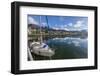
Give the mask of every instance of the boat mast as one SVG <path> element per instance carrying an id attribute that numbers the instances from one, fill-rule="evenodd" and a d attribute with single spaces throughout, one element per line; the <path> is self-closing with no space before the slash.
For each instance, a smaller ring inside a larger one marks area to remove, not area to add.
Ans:
<path id="1" fill-rule="evenodd" d="M 40 17 L 40 43 L 44 42 L 43 41 L 42 36 L 42 31 L 41 24 L 42 26 L 41 21 L 41 15 Z"/>
<path id="2" fill-rule="evenodd" d="M 48 36 L 49 34 L 49 28 L 48 19 L 46 15 L 46 19 L 48 28 Z"/>

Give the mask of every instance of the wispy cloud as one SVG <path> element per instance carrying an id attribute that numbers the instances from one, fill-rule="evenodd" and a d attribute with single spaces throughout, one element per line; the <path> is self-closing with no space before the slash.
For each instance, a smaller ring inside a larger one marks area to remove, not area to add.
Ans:
<path id="1" fill-rule="evenodd" d="M 62 25 L 57 25 L 57 24 L 52 27 L 53 29 L 60 30 L 72 31 L 76 31 L 87 30 L 87 25 L 85 25 L 85 23 L 82 19 L 81 21 L 79 20 L 74 23 L 70 23 Z"/>
<path id="2" fill-rule="evenodd" d="M 68 23 L 68 26 L 73 26 L 73 24 L 72 23 Z"/>
<path id="3" fill-rule="evenodd" d="M 47 23 L 46 22 L 42 22 L 41 25 L 45 27 L 46 25 L 47 27 Z"/>
<path id="4" fill-rule="evenodd" d="M 43 27 L 47 26 L 50 26 L 48 27 L 58 30 L 63 30 L 72 31 L 76 31 L 87 30 L 88 28 L 88 17 L 78 17 L 70 16 L 72 17 L 68 16 L 69 17 L 65 16 L 66 17 L 62 16 L 61 17 L 59 16 L 48 16 L 48 25 L 47 24 L 45 17 L 47 16 L 42 16 L 41 19 L 41 26 L 45 26 Z M 33 16 L 35 15 L 31 16 L 28 16 L 28 24 L 33 24 L 40 25 L 40 24 L 39 21 L 40 23 L 39 19 L 40 21 L 39 16 Z"/>
<path id="5" fill-rule="evenodd" d="M 76 31 L 87 30 L 88 29 L 87 24 L 84 20 L 79 20 L 74 23 L 68 23 L 69 29 L 69 30 Z"/>
<path id="6" fill-rule="evenodd" d="M 84 21 L 77 21 L 75 25 L 74 23 L 74 27 L 77 28 L 79 28 L 85 25 L 83 25 L 84 23 Z"/>
<path id="7" fill-rule="evenodd" d="M 57 25 L 57 24 L 52 27 L 52 28 L 56 30 L 64 30 L 68 31 L 69 29 L 68 30 L 67 25 Z"/>
<path id="8" fill-rule="evenodd" d="M 29 16 L 28 19 L 28 24 L 34 24 L 39 25 L 39 23 L 33 18 Z"/>

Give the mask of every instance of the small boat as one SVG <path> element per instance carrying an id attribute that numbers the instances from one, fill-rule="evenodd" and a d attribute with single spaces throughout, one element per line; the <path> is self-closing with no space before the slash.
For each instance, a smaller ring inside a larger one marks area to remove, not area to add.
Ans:
<path id="1" fill-rule="evenodd" d="M 31 46 L 32 48 L 31 52 L 32 52 L 38 55 L 51 57 L 52 56 L 55 54 L 54 50 L 51 49 L 47 44 L 38 42 L 32 42 Z"/>

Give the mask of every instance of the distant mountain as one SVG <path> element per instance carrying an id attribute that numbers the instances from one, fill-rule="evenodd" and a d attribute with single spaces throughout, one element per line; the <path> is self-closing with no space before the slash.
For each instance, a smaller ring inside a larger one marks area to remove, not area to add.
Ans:
<path id="1" fill-rule="evenodd" d="M 30 28 L 35 29 L 41 28 L 37 25 L 35 24 L 28 24 L 28 27 L 32 27 Z"/>
<path id="2" fill-rule="evenodd" d="M 39 25 L 33 24 L 28 24 L 28 27 L 31 27 L 33 29 L 40 29 L 40 27 Z M 49 27 L 43 26 L 41 26 L 42 29 L 47 29 Z"/>
<path id="3" fill-rule="evenodd" d="M 80 30 L 74 31 L 72 29 L 72 31 L 65 28 L 53 28 L 45 26 L 41 26 L 41 29 L 45 29 L 51 31 L 64 31 L 68 32 L 66 31 L 75 32 L 89 32 L 86 30 L 82 30 L 78 31 Z M 28 27 L 30 27 L 34 29 L 40 29 L 40 25 L 32 24 L 28 24 Z"/>

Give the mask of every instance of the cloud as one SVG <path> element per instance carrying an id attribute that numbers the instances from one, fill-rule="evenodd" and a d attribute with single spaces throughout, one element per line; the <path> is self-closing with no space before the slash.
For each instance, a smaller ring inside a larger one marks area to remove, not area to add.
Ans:
<path id="1" fill-rule="evenodd" d="M 47 23 L 45 22 L 40 23 L 43 25 L 41 26 L 45 26 L 43 27 L 47 26 Z"/>
<path id="2" fill-rule="evenodd" d="M 77 21 L 75 22 L 77 23 L 73 23 L 63 24 L 65 25 L 61 24 L 63 25 L 55 24 L 52 28 L 56 30 L 61 30 L 72 31 L 76 31 L 87 30 L 88 29 L 87 24 L 84 20 L 79 20 Z"/>
<path id="3" fill-rule="evenodd" d="M 39 23 L 33 18 L 29 16 L 28 19 L 28 24 L 34 24 L 39 25 Z"/>
<path id="4" fill-rule="evenodd" d="M 63 30 L 64 30 L 68 31 L 69 29 L 68 30 L 67 25 L 61 25 L 60 29 Z"/>
<path id="5" fill-rule="evenodd" d="M 60 29 L 56 27 L 52 27 L 53 29 L 58 30 Z"/>
<path id="6" fill-rule="evenodd" d="M 84 20 L 78 20 L 78 22 L 77 20 L 75 24 L 71 23 L 68 24 L 69 28 L 69 30 L 74 31 L 76 31 L 87 30 L 88 28 Z"/>
<path id="7" fill-rule="evenodd" d="M 73 24 L 71 23 L 69 23 L 68 26 L 73 26 Z"/>
<path id="8" fill-rule="evenodd" d="M 77 21 L 75 25 L 73 26 L 76 28 L 81 28 L 79 27 L 83 26 L 84 21 Z"/>
<path id="9" fill-rule="evenodd" d="M 64 24 L 66 25 L 63 25 L 66 29 L 68 25 Z"/>
<path id="10" fill-rule="evenodd" d="M 68 30 L 67 25 L 61 25 L 55 24 L 52 28 L 56 30 L 64 30 L 68 31 L 69 29 Z"/>
<path id="11" fill-rule="evenodd" d="M 70 31 L 69 30 L 68 28 L 62 28 L 62 30 Z"/>

